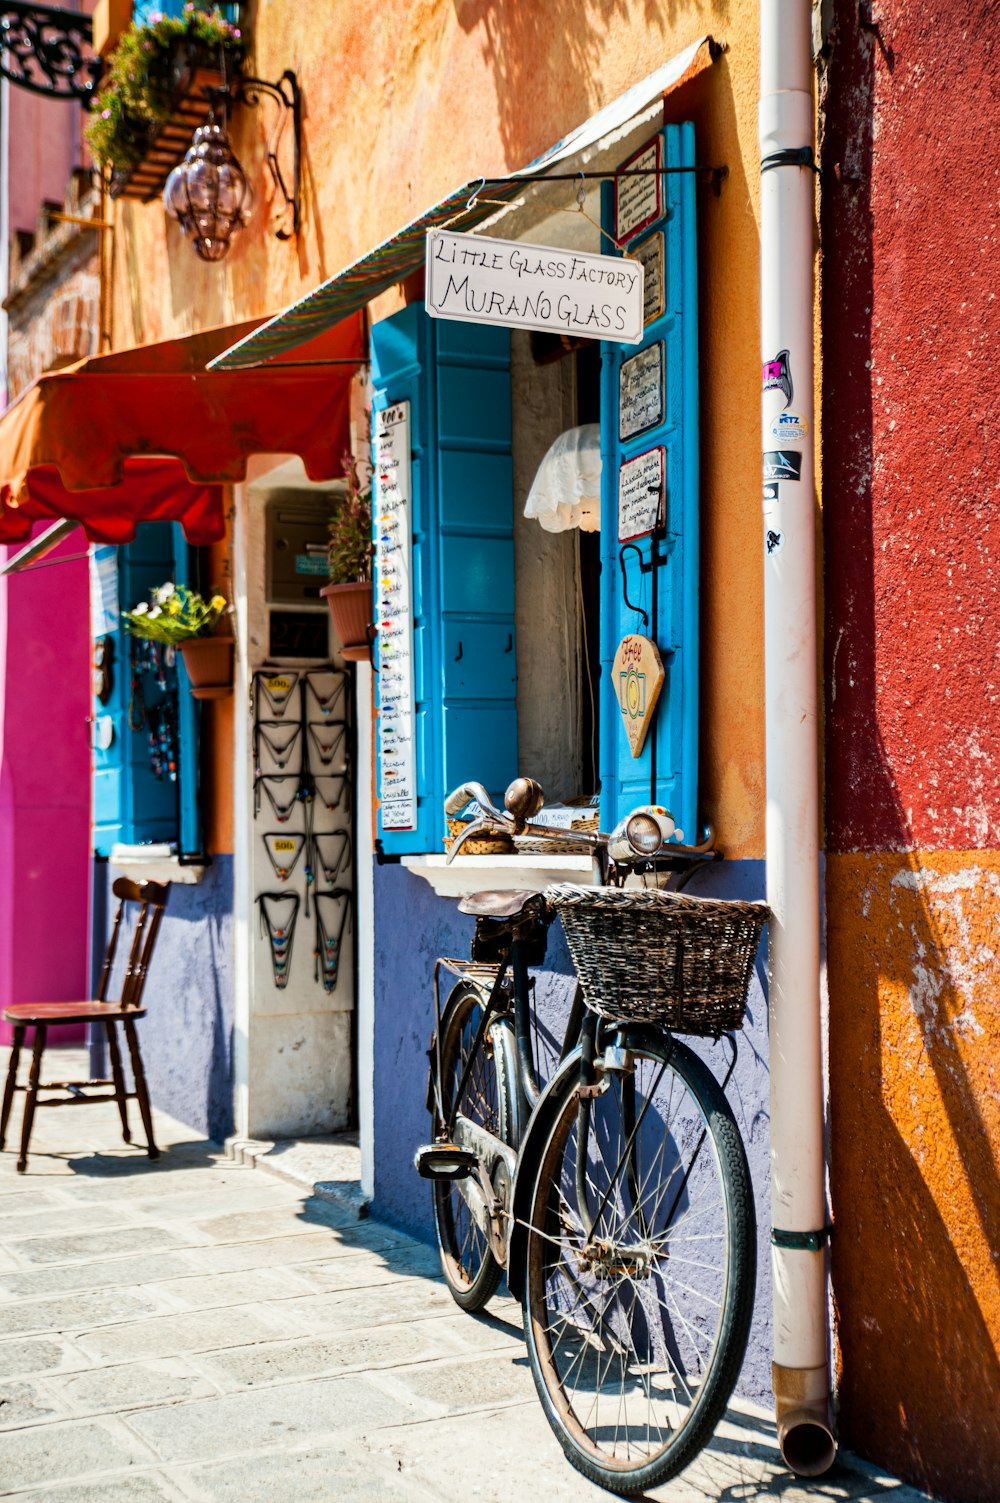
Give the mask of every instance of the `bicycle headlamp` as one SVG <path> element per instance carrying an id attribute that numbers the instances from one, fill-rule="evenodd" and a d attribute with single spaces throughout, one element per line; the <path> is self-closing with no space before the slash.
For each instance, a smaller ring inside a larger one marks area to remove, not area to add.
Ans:
<path id="1" fill-rule="evenodd" d="M 649 813 L 635 813 L 628 819 L 625 832 L 628 843 L 638 855 L 653 855 L 663 843 L 664 835 L 659 821 Z"/>

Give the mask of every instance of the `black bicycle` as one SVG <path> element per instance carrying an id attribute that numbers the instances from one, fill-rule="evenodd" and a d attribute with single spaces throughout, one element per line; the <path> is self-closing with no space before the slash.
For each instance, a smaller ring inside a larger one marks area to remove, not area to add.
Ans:
<path id="1" fill-rule="evenodd" d="M 686 876 L 718 852 L 669 843 L 670 816 L 657 809 L 638 811 L 613 834 L 584 837 L 602 868 L 599 887 L 560 885 L 537 891 L 478 893 L 458 905 L 477 920 L 469 959 L 441 958 L 434 971 L 436 1017 L 427 1100 L 433 1141 L 416 1153 L 416 1169 L 430 1181 L 443 1274 L 458 1305 L 479 1311 L 495 1293 L 505 1270 L 510 1291 L 521 1300 L 531 1369 L 545 1413 L 570 1462 L 591 1480 L 623 1495 L 646 1491 L 680 1471 L 710 1439 L 738 1378 L 749 1332 L 755 1280 L 755 1219 L 746 1153 L 724 1091 L 736 1052 L 722 1085 L 675 1030 L 718 1037 L 739 1026 L 766 906 L 696 898 L 674 891 L 623 885 L 633 873 Z M 542 1086 L 533 1047 L 530 968 L 544 964 L 549 924 L 561 914 L 579 980 L 557 1065 Z M 451 852 L 481 832 L 523 834 L 555 841 L 581 837 L 531 822 L 544 797 L 536 782 L 518 778 L 498 810 L 480 784 L 465 784 L 445 801 L 451 815 L 475 801 L 476 817 Z M 439 986 L 445 970 L 458 976 L 443 1006 Z"/>

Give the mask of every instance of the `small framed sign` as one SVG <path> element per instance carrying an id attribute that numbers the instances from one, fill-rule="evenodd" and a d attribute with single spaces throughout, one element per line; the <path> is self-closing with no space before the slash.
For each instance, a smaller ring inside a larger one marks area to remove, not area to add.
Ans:
<path id="1" fill-rule="evenodd" d="M 657 447 L 622 463 L 619 469 L 618 522 L 619 543 L 650 535 L 656 528 L 661 515 L 664 490 L 665 454 L 663 447 Z"/>
<path id="2" fill-rule="evenodd" d="M 662 231 L 657 231 L 633 250 L 630 254 L 642 264 L 644 269 L 644 324 L 648 324 L 663 315 L 665 308 L 664 239 Z"/>
<path id="3" fill-rule="evenodd" d="M 658 426 L 662 423 L 664 414 L 664 344 L 659 340 L 622 363 L 619 372 L 619 440 L 624 441 Z"/>
<path id="4" fill-rule="evenodd" d="M 662 217 L 662 139 L 657 135 L 618 168 L 615 178 L 615 239 L 619 245 L 631 238 Z"/>

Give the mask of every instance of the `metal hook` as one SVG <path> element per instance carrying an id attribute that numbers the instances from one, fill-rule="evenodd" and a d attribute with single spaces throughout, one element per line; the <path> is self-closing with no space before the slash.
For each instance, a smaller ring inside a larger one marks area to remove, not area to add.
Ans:
<path id="1" fill-rule="evenodd" d="M 583 171 L 580 171 L 578 175 L 579 180 L 576 195 L 576 201 L 579 209 L 582 213 L 586 200 L 586 196 L 585 177 Z"/>
<path id="2" fill-rule="evenodd" d="M 641 551 L 637 545 L 629 543 L 622 546 L 619 553 L 619 560 L 622 576 L 623 597 L 626 608 L 638 614 L 642 619 L 644 627 L 649 628 L 649 615 L 641 606 L 635 605 L 629 600 L 625 559 L 625 554 L 630 550 L 636 553 L 639 559 L 640 570 L 644 569 Z"/>
<path id="3" fill-rule="evenodd" d="M 484 177 L 481 177 L 477 186 L 473 191 L 466 204 L 466 212 L 470 212 L 478 206 L 479 194 L 485 190 L 486 181 Z"/>

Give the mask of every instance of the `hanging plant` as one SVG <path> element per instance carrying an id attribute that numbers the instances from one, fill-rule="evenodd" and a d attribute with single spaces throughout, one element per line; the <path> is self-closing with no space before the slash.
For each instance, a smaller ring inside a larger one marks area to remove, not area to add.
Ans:
<path id="1" fill-rule="evenodd" d="M 167 16 L 155 11 L 146 25 L 127 27 L 110 58 L 99 94 L 90 102 L 90 118 L 84 133 L 89 147 L 99 166 L 122 170 L 136 165 L 142 158 L 149 139 L 170 116 L 176 84 L 176 53 L 181 42 L 219 54 L 219 48 L 231 57 L 242 53 L 242 32 L 205 0 L 189 0 L 181 16 Z"/>
<path id="2" fill-rule="evenodd" d="M 224 596 L 214 595 L 207 601 L 196 591 L 169 582 L 152 590 L 149 601 L 140 602 L 133 610 L 122 613 L 126 630 L 134 636 L 173 645 L 210 636 L 228 606 Z"/>
<path id="3" fill-rule="evenodd" d="M 371 484 L 363 485 L 360 479 L 356 457 L 346 453 L 343 462 L 344 473 L 347 483 L 347 493 L 342 503 L 329 522 L 328 566 L 331 585 L 370 581 L 373 550 L 372 538 Z"/>

